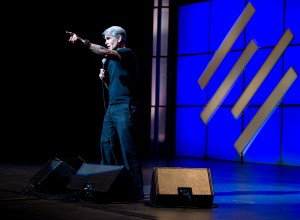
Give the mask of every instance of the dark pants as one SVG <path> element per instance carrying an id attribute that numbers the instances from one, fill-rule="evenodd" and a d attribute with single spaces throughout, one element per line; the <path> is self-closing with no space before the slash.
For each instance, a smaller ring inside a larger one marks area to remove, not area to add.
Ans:
<path id="1" fill-rule="evenodd" d="M 138 183 L 139 187 L 143 188 L 143 181 L 142 170 L 140 162 L 138 155 L 138 149 L 136 135 L 135 119 L 136 115 L 136 107 L 129 104 L 130 103 L 124 103 L 126 104 L 109 105 L 105 114 L 103 124 L 100 147 L 101 153 L 101 165 L 119 165 L 123 164 L 133 175 Z M 122 158 L 122 161 L 116 156 L 115 141 L 117 138 L 119 141 Z"/>

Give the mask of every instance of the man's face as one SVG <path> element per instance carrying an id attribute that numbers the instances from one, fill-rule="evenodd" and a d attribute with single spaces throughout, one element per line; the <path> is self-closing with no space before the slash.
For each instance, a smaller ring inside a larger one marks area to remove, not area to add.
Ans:
<path id="1" fill-rule="evenodd" d="M 120 41 L 120 37 L 116 37 L 112 35 L 105 35 L 104 40 L 105 38 L 105 45 L 106 45 L 108 49 L 113 50 L 114 50 L 118 49 L 118 45 Z"/>

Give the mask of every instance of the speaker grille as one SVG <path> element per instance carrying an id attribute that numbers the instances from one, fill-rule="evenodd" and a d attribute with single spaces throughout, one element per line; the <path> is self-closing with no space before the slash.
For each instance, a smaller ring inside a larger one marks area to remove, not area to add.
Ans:
<path id="1" fill-rule="evenodd" d="M 155 167 L 153 170 L 151 186 L 150 197 L 152 204 L 156 206 L 159 205 L 175 206 L 178 205 L 189 205 L 210 208 L 212 204 L 214 194 L 212 184 L 210 170 L 207 168 L 181 168 L 159 167 Z M 190 197 L 188 202 L 182 203 L 182 197 L 179 195 L 180 189 L 185 189 L 190 191 Z"/>
<path id="2" fill-rule="evenodd" d="M 157 168 L 157 186 L 158 186 L 157 190 L 159 194 L 178 194 L 178 187 L 191 187 L 194 195 L 211 195 L 211 183 L 210 183 L 207 169 L 191 169 L 179 168 L 175 169 L 169 168 Z"/>

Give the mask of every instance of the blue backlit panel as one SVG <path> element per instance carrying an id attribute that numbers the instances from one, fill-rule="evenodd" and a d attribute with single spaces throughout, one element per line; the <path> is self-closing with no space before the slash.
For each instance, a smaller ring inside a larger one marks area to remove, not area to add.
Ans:
<path id="1" fill-rule="evenodd" d="M 212 3 L 211 23 L 210 42 L 210 51 L 216 51 L 219 47 L 226 36 L 240 15 L 243 11 L 245 7 L 244 2 L 240 0 L 233 0 L 229 1 L 219 0 L 213 0 Z M 243 49 L 245 45 L 244 44 L 244 30 L 237 39 L 231 49 L 235 50 L 236 49 Z"/>
<path id="2" fill-rule="evenodd" d="M 209 2 L 204 2 L 202 3 L 192 4 L 183 6 L 179 8 L 179 12 L 178 29 L 178 54 L 190 54 L 195 53 L 204 52 L 208 51 L 209 25 Z"/>
<path id="3" fill-rule="evenodd" d="M 176 119 L 176 155 L 181 156 L 202 157 L 225 160 L 273 164 L 300 165 L 300 75 L 300 0 L 236 0 L 226 1 L 220 0 L 202 1 L 197 3 L 179 6 L 178 52 L 177 64 Z M 234 144 L 246 127 L 275 88 L 290 67 L 293 67 L 298 76 L 285 95 L 257 133 L 242 159 L 235 149 Z M 202 122 L 200 115 L 242 53 L 246 46 L 251 40 L 255 40 L 259 48 L 249 62 L 221 104 L 206 125 Z M 271 69 L 237 120 L 231 113 L 231 109 L 270 55 L 285 32 L 289 28 L 295 37 L 289 44 L 282 54 L 278 53 L 279 59 L 275 61 L 274 66 L 268 65 Z M 216 70 L 213 70 L 212 76 L 202 91 L 197 81 L 234 24 L 250 1 L 255 11 L 244 30 L 239 36 Z"/>
<path id="4" fill-rule="evenodd" d="M 240 120 L 235 120 L 231 113 L 231 108 L 219 108 L 208 124 L 208 151 L 207 158 L 222 159 L 236 161 L 240 160 L 240 156 L 234 147 L 234 143 L 237 138 L 241 132 L 242 127 Z"/>
<path id="5" fill-rule="evenodd" d="M 268 120 L 266 120 L 265 124 L 257 134 L 257 135 L 253 140 L 250 147 L 248 148 L 247 152 L 244 156 L 244 162 L 257 162 L 271 164 L 280 164 L 280 154 L 281 120 L 280 122 L 281 116 L 281 109 L 277 107 L 270 116 Z M 250 121 L 258 111 L 258 108 L 249 108 L 244 112 L 245 122 L 245 126 L 249 124 Z"/>
<path id="6" fill-rule="evenodd" d="M 298 0 L 286 0 L 286 15 L 285 24 L 285 28 L 290 28 L 290 29 L 294 35 L 295 36 L 293 40 L 292 39 L 292 44 L 300 43 L 300 26 L 299 28 L 300 20 L 300 15 L 299 11 L 300 7 L 300 1 Z"/>
<path id="7" fill-rule="evenodd" d="M 284 31 L 283 26 L 284 0 L 251 0 L 252 5 L 256 10 L 253 16 L 248 24 L 247 23 L 246 29 L 247 37 L 246 35 L 247 42 L 254 38 L 260 46 L 263 47 L 270 46 L 274 46 L 280 38 Z"/>
<path id="8" fill-rule="evenodd" d="M 200 112 L 202 111 L 202 108 L 177 108 L 176 113 L 176 136 L 175 134 L 176 142 L 176 156 L 186 156 L 191 157 L 204 158 L 206 138 L 206 126 L 199 119 Z"/>
<path id="9" fill-rule="evenodd" d="M 286 165 L 300 166 L 300 131 L 300 116 L 299 111 L 300 113 L 300 107 L 296 107 L 298 108 L 285 108 L 283 112 L 283 124 L 282 129 L 283 127 L 282 144 L 282 163 Z"/>
<path id="10" fill-rule="evenodd" d="M 208 60 L 208 55 L 202 55 L 198 56 L 179 57 L 177 61 L 177 88 L 176 101 L 177 105 L 191 105 L 191 104 L 195 105 L 200 104 L 204 105 L 207 101 L 206 91 L 202 91 L 197 81 L 200 75 L 207 64 Z"/>
<path id="11" fill-rule="evenodd" d="M 283 100 L 284 105 L 285 104 L 300 104 L 300 64 L 299 60 L 300 54 L 300 47 L 298 46 L 291 46 L 286 49 L 286 50 L 284 54 L 284 61 L 285 59 L 284 68 L 284 75 L 290 67 L 293 67 L 298 76 L 298 77 L 294 82 L 293 84 L 287 92 Z M 300 30 L 300 25 L 299 28 Z"/>

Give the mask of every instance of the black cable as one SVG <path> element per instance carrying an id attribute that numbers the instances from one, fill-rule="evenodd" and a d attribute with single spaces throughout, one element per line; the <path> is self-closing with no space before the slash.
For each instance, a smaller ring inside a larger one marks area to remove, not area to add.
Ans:
<path id="1" fill-rule="evenodd" d="M 106 107 L 105 94 L 104 86 L 105 87 L 103 80 L 102 81 L 102 90 L 103 102 L 105 113 L 107 109 Z"/>

